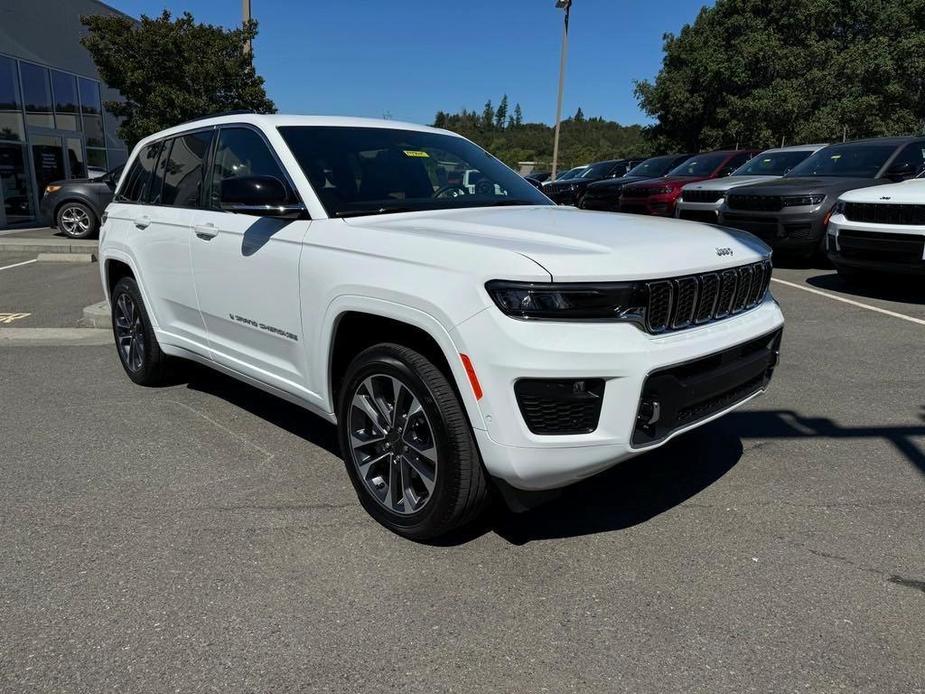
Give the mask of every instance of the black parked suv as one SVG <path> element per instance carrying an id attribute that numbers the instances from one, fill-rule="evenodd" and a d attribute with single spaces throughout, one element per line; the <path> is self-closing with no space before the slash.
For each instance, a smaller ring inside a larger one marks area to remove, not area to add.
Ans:
<path id="1" fill-rule="evenodd" d="M 782 178 L 732 189 L 727 196 L 719 214 L 719 224 L 752 232 L 773 248 L 807 257 L 824 253 L 826 227 L 838 197 L 849 190 L 901 181 L 914 176 L 925 168 L 925 137 L 908 136 L 876 138 L 831 145 L 818 151 L 798 165 Z"/>
<path id="2" fill-rule="evenodd" d="M 123 167 L 120 166 L 99 177 L 53 181 L 47 185 L 40 203 L 40 218 L 51 227 L 55 227 L 70 238 L 80 239 L 94 237 L 98 232 L 103 212 L 111 201 Z"/>
<path id="3" fill-rule="evenodd" d="M 591 164 L 575 177 L 568 179 L 545 184 L 542 191 L 555 202 L 562 205 L 574 205 L 579 204 L 585 192 L 591 184 L 597 181 L 617 178 L 623 176 L 631 169 L 641 162 L 641 158 L 622 159 L 602 161 Z"/>
<path id="4" fill-rule="evenodd" d="M 663 176 L 692 157 L 694 154 L 672 154 L 649 158 L 636 165 L 620 178 L 602 180 L 588 185 L 584 195 L 578 205 L 583 209 L 606 211 L 618 211 L 621 191 L 625 184 Z"/>

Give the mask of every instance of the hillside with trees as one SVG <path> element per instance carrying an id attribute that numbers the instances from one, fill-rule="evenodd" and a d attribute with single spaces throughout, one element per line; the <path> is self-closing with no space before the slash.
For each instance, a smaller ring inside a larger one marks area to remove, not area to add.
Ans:
<path id="1" fill-rule="evenodd" d="M 549 167 L 552 159 L 554 128 L 546 124 L 526 122 L 520 104 L 511 105 L 505 94 L 495 107 L 490 99 L 480 111 L 463 109 L 454 115 L 440 110 L 436 115 L 433 125 L 454 131 L 474 141 L 512 167 L 523 161 L 537 161 L 541 169 Z M 605 159 L 649 154 L 653 150 L 645 138 L 642 126 L 636 125 L 625 126 L 598 117 L 586 118 L 580 107 L 573 117 L 563 120 L 560 137 L 559 169 L 563 170 L 572 166 Z"/>
<path id="2" fill-rule="evenodd" d="M 702 149 L 733 146 L 765 146 L 841 140 L 872 136 L 921 133 L 925 121 L 925 0 L 718 0 L 713 7 L 703 7 L 693 24 L 684 26 L 678 35 L 665 35 L 663 67 L 653 82 L 636 82 L 636 93 L 643 110 L 658 121 L 650 133 L 657 149 Z"/>

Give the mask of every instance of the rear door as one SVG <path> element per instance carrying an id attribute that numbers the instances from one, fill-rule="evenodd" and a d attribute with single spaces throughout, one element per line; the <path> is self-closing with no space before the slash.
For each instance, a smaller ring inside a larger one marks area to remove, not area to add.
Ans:
<path id="1" fill-rule="evenodd" d="M 147 192 L 147 204 L 139 207 L 134 220 L 137 254 L 140 270 L 161 331 L 167 334 L 165 338 L 172 344 L 208 355 L 208 341 L 205 325 L 200 312 L 193 279 L 190 246 L 194 209 L 198 207 L 202 189 L 203 167 L 211 142 L 213 130 L 207 129 L 167 139 L 163 143 Z"/>
<path id="2" fill-rule="evenodd" d="M 298 200 L 294 187 L 262 133 L 250 125 L 223 126 L 218 133 L 209 179 L 206 204 L 194 215 L 191 253 L 199 303 L 209 336 L 213 359 L 233 369 L 296 394 L 304 393 L 306 367 L 301 318 L 299 267 L 303 239 L 311 223 L 305 219 L 284 219 L 223 211 L 220 204 L 220 191 L 223 180 L 239 176 L 273 176 L 285 185 L 293 203 Z"/>

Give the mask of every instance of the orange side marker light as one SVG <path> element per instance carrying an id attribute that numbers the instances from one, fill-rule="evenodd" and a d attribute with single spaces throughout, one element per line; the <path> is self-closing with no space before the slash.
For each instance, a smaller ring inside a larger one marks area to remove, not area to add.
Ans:
<path id="1" fill-rule="evenodd" d="M 483 395 L 483 392 L 474 369 L 474 368 L 468 355 L 460 353 L 460 356 L 474 394 L 477 400 L 481 399 Z"/>

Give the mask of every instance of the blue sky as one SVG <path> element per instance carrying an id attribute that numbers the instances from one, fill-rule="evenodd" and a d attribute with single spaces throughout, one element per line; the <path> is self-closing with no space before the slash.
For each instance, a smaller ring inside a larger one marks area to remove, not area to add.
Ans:
<path id="1" fill-rule="evenodd" d="M 256 69 L 265 77 L 269 94 L 282 112 L 369 116 L 430 123 L 438 109 L 454 112 L 463 107 L 480 110 L 489 97 L 496 103 L 503 93 L 522 105 L 526 120 L 551 123 L 554 119 L 562 14 L 549 0 L 252 0 L 253 15 L 261 24 L 255 47 Z M 624 123 L 645 122 L 633 95 L 632 79 L 652 78 L 660 68 L 662 34 L 677 31 L 695 18 L 704 0 L 574 0 L 565 99 L 563 114 L 572 114 L 580 106 L 587 116 L 601 116 Z M 241 0 L 105 0 L 111 5 L 131 15 L 156 15 L 166 8 L 176 15 L 188 9 L 198 21 L 229 26 L 240 23 Z"/>

